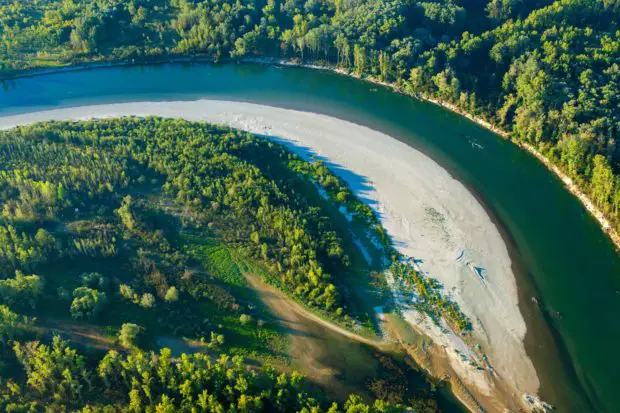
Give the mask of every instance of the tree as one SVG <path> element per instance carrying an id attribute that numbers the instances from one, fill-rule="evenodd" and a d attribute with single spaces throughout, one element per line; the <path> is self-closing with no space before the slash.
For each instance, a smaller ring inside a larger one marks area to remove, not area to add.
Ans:
<path id="1" fill-rule="evenodd" d="M 81 400 L 84 393 L 84 388 L 90 387 L 92 373 L 88 370 L 84 358 L 68 346 L 68 342 L 61 340 L 59 336 L 54 336 L 51 347 L 36 341 L 23 344 L 15 342 L 14 351 L 17 359 L 23 366 L 26 372 L 28 385 L 41 396 L 53 398 L 57 400 L 64 401 L 68 404 L 73 404 Z"/>
<path id="2" fill-rule="evenodd" d="M 488 16 L 493 19 L 496 19 L 502 22 L 512 17 L 514 11 L 516 6 L 522 1 L 520 0 L 490 0 L 485 9 Z"/>
<path id="3" fill-rule="evenodd" d="M 70 311 L 73 318 L 78 319 L 91 319 L 96 318 L 103 309 L 107 303 L 106 294 L 94 289 L 86 287 L 77 287 L 73 293 L 73 300 L 70 307 Z"/>
<path id="4" fill-rule="evenodd" d="M 349 43 L 346 37 L 341 34 L 338 34 L 334 42 L 334 46 L 336 47 L 337 53 L 337 65 L 347 68 L 351 66 L 350 56 L 351 52 Z"/>
<path id="5" fill-rule="evenodd" d="M 452 102 L 456 100 L 460 94 L 460 83 L 453 70 L 451 69 L 446 69 L 433 77 L 433 82 L 437 88 L 437 92 L 442 99 Z"/>
<path id="6" fill-rule="evenodd" d="M 606 160 L 602 155 L 595 155 L 593 159 L 593 166 L 591 182 L 591 189 L 593 197 L 597 205 L 607 210 L 608 208 L 610 197 L 612 193 L 614 184 L 613 173 Z"/>
<path id="7" fill-rule="evenodd" d="M 617 216 L 620 214 L 620 176 L 616 176 L 615 183 L 615 188 L 613 197 L 612 202 L 613 213 Z M 618 224 L 620 228 L 620 221 Z"/>
<path id="8" fill-rule="evenodd" d="M 154 295 L 150 293 L 146 293 L 144 294 L 143 294 L 140 300 L 140 306 L 144 307 L 145 308 L 152 308 L 155 306 L 156 302 Z"/>
<path id="9" fill-rule="evenodd" d="M 119 287 L 119 294 L 125 299 L 136 303 L 139 301 L 137 295 L 134 291 L 129 285 L 125 284 L 120 284 Z"/>
<path id="10" fill-rule="evenodd" d="M 176 413 L 177 409 L 175 405 L 174 404 L 174 399 L 169 398 L 167 395 L 163 394 L 161 397 L 161 402 L 156 405 L 155 412 L 158 413 Z"/>
<path id="11" fill-rule="evenodd" d="M 30 320 L 12 311 L 6 305 L 0 305 L 0 354 L 4 351 L 7 345 L 21 333 L 24 328 L 32 324 Z"/>
<path id="12" fill-rule="evenodd" d="M 14 278 L 0 280 L 0 301 L 5 304 L 11 307 L 22 308 L 26 308 L 25 304 L 34 309 L 42 293 L 44 283 L 40 276 L 36 275 L 30 275 L 26 276 L 20 271 L 16 271 Z"/>
<path id="13" fill-rule="evenodd" d="M 586 141 L 577 136 L 573 136 L 567 140 L 565 148 L 562 152 L 562 160 L 566 167 L 568 174 L 573 177 L 577 177 L 581 176 L 585 168 L 584 160 L 587 152 L 587 146 Z"/>
<path id="14" fill-rule="evenodd" d="M 174 302 L 178 301 L 179 297 L 178 291 L 176 287 L 172 286 L 167 290 L 164 298 L 166 302 Z"/>
<path id="15" fill-rule="evenodd" d="M 132 211 L 133 205 L 133 199 L 129 194 L 123 198 L 121 205 L 115 212 L 119 217 L 124 226 L 129 230 L 133 230 L 137 225 L 136 220 Z"/>
<path id="16" fill-rule="evenodd" d="M 382 81 L 388 81 L 390 76 L 390 62 L 389 55 L 385 52 L 381 51 L 379 54 L 379 63 L 380 77 Z"/>
<path id="17" fill-rule="evenodd" d="M 107 290 L 109 285 L 109 281 L 106 277 L 101 274 L 97 272 L 93 272 L 91 273 L 85 273 L 80 276 L 83 286 L 100 290 Z"/>
<path id="18" fill-rule="evenodd" d="M 132 323 L 124 323 L 119 331 L 118 336 L 119 343 L 126 348 L 132 348 L 136 346 L 139 340 L 140 336 L 144 334 L 144 328 L 136 324 Z"/>
<path id="19" fill-rule="evenodd" d="M 354 66 L 356 75 L 361 76 L 365 72 L 366 68 L 366 49 L 355 43 L 353 52 L 354 58 Z"/>

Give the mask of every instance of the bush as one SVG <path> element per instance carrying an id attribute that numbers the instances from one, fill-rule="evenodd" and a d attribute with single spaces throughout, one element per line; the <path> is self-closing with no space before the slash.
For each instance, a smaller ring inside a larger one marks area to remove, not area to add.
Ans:
<path id="1" fill-rule="evenodd" d="M 124 323 L 121 328 L 118 334 L 118 338 L 119 342 L 123 347 L 127 348 L 131 348 L 136 347 L 139 340 L 144 333 L 144 328 L 136 324 L 132 323 Z"/>
<path id="2" fill-rule="evenodd" d="M 150 293 L 145 293 L 140 300 L 140 306 L 146 308 L 152 308 L 154 307 L 156 302 L 155 299 L 154 295 Z"/>
<path id="3" fill-rule="evenodd" d="M 174 302 L 178 301 L 179 297 L 178 291 L 176 287 L 172 286 L 167 291 L 164 298 L 166 302 Z"/>
<path id="4" fill-rule="evenodd" d="M 134 291 L 129 285 L 125 284 L 121 284 L 119 287 L 119 293 L 124 299 L 137 303 L 139 302 L 137 294 Z"/>
<path id="5" fill-rule="evenodd" d="M 0 302 L 11 307 L 25 308 L 24 304 L 27 304 L 34 309 L 38 300 L 42 293 L 43 285 L 43 280 L 37 275 L 30 275 L 26 276 L 20 271 L 15 271 L 15 277 L 3 280 L 0 280 Z"/>
<path id="6" fill-rule="evenodd" d="M 251 316 L 246 314 L 242 314 L 240 317 L 240 322 L 244 325 L 248 324 L 252 320 Z"/>
<path id="7" fill-rule="evenodd" d="M 79 287 L 74 290 L 73 295 L 74 298 L 70 307 L 70 311 L 73 318 L 78 319 L 88 318 L 89 319 L 95 318 L 103 309 L 107 303 L 107 299 L 105 293 L 86 287 Z"/>

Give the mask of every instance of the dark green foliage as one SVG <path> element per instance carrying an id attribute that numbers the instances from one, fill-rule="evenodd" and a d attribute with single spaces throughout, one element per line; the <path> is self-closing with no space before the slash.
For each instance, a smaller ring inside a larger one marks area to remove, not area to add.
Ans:
<path id="1" fill-rule="evenodd" d="M 620 10 L 615 3 L 600 1 L 563 0 L 533 12 L 523 20 L 510 21 L 495 29 L 478 35 L 463 35 L 460 40 L 440 45 L 422 55 L 419 64 L 411 73 L 411 90 L 436 96 L 507 130 L 516 141 L 532 145 L 565 171 L 582 188 L 590 194 L 595 204 L 620 226 L 620 185 L 617 177 L 620 172 L 620 148 L 616 143 L 620 125 L 618 106 L 620 75 L 620 45 L 618 37 Z"/>

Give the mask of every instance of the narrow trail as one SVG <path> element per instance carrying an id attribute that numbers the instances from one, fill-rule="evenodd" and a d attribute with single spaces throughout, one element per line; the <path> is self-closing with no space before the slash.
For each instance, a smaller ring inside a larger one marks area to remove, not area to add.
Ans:
<path id="1" fill-rule="evenodd" d="M 304 318 L 351 340 L 382 350 L 386 350 L 390 345 L 381 341 L 361 336 L 355 333 L 345 329 L 314 314 L 300 305 L 292 299 L 276 288 L 262 281 L 259 276 L 246 274 L 246 278 L 253 289 L 258 293 L 261 298 L 276 314 L 284 323 L 294 321 L 297 323 L 299 318 Z"/>

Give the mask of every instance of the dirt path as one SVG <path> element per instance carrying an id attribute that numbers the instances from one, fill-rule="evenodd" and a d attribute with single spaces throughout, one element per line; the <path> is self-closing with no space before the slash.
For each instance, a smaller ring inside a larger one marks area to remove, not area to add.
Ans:
<path id="1" fill-rule="evenodd" d="M 285 322 L 299 322 L 300 319 L 305 319 L 321 326 L 347 338 L 379 349 L 384 349 L 387 345 L 379 340 L 372 339 L 364 337 L 345 329 L 314 314 L 300 305 L 276 288 L 262 281 L 258 276 L 246 274 L 246 278 L 251 286 L 278 316 Z"/>
<path id="2" fill-rule="evenodd" d="M 259 276 L 246 274 L 247 281 L 257 293 L 260 299 L 266 304 L 290 337 L 289 356 L 291 357 L 292 367 L 325 389 L 333 397 L 344 400 L 351 393 L 363 393 L 367 383 L 377 374 L 378 365 L 375 357 L 377 352 L 388 349 L 389 345 L 356 334 L 320 318 L 307 310 L 276 288 L 262 281 Z"/>
<path id="3" fill-rule="evenodd" d="M 114 338 L 107 335 L 104 330 L 96 326 L 66 320 L 48 319 L 44 319 L 36 329 L 40 335 L 50 338 L 54 335 L 60 335 L 61 338 L 70 340 L 71 344 L 79 346 L 88 349 L 95 349 L 101 351 L 106 351 L 117 348 Z"/>

